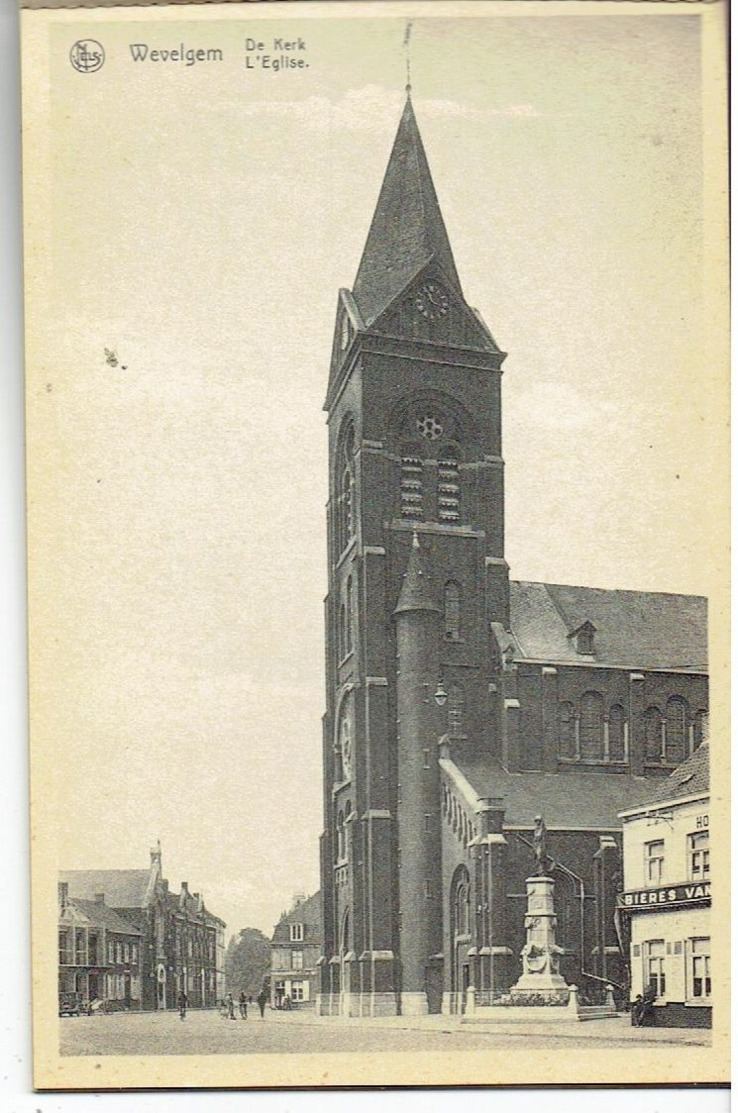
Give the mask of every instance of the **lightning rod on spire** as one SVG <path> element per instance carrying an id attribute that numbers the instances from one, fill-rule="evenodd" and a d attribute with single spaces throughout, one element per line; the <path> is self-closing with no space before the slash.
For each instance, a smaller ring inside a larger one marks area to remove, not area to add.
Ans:
<path id="1" fill-rule="evenodd" d="M 410 58 L 410 44 L 412 21 L 408 20 L 406 25 L 403 42 L 403 47 L 405 51 L 406 59 L 406 85 L 405 90 L 408 95 L 411 93 L 411 81 Z"/>

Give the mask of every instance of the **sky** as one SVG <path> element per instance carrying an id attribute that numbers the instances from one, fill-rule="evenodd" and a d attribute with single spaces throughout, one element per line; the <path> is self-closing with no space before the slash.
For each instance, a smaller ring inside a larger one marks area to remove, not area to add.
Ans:
<path id="1" fill-rule="evenodd" d="M 404 101 L 403 18 L 274 19 L 268 11 L 218 21 L 201 12 L 142 26 L 124 10 L 91 16 L 89 35 L 105 43 L 105 67 L 81 76 L 69 64 L 70 27 L 61 12 L 49 38 L 49 110 L 29 120 L 27 201 L 29 497 L 32 749 L 48 791 L 35 823 L 55 868 L 145 868 L 158 838 L 171 887 L 185 880 L 234 931 L 253 925 L 269 933 L 294 894 L 317 889 L 321 799 L 327 447 L 324 401 L 338 289 L 353 282 Z M 410 51 L 413 103 L 464 291 L 504 350 L 503 451 L 506 462 L 506 553 L 514 579 L 708 594 L 716 559 L 696 525 L 716 489 L 714 370 L 704 359 L 703 242 L 699 21 L 695 16 L 474 16 L 421 18 L 413 22 Z M 308 69 L 247 72 L 245 38 L 303 37 Z M 222 47 L 224 63 L 182 66 L 132 62 L 128 43 Z"/>

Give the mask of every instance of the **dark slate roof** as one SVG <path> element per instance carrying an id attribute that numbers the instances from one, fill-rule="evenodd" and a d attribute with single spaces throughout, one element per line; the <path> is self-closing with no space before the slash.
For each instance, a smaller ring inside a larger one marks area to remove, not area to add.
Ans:
<path id="1" fill-rule="evenodd" d="M 94 926 L 102 926 L 110 930 L 121 934 L 136 935 L 141 935 L 140 929 L 130 922 L 122 917 L 112 908 L 99 902 L 76 898 L 72 902 L 75 907 L 82 912 Z"/>
<path id="2" fill-rule="evenodd" d="M 144 908 L 151 874 L 149 870 L 73 870 L 60 872 L 59 881 L 68 883 L 70 899 L 81 898 L 87 900 L 94 900 L 96 894 L 104 893 L 106 905 L 116 908 Z"/>
<path id="3" fill-rule="evenodd" d="M 294 907 L 289 913 L 285 913 L 280 919 L 275 928 L 272 938 L 272 943 L 284 943 L 289 942 L 289 924 L 294 923 L 303 923 L 305 927 L 304 938 L 303 942 L 319 942 L 322 937 L 322 909 L 321 894 L 320 890 Z"/>
<path id="4" fill-rule="evenodd" d="M 654 792 L 654 781 L 625 774 L 591 774 L 574 772 L 555 775 L 535 772 L 510 773 L 486 758 L 456 759 L 458 766 L 478 796 L 502 798 L 505 809 L 504 826 L 532 827 L 535 816 L 541 815 L 549 829 L 573 828 L 599 830 L 620 828 L 619 812 L 638 805 Z"/>
<path id="5" fill-rule="evenodd" d="M 704 743 L 684 762 L 674 770 L 672 774 L 654 786 L 649 794 L 642 803 L 648 805 L 669 801 L 677 801 L 681 798 L 687 798 L 703 794 L 709 794 L 710 785 L 709 748 L 708 743 Z"/>
<path id="6" fill-rule="evenodd" d="M 650 592 L 613 590 L 518 581 L 510 581 L 511 627 L 521 658 L 556 662 L 583 661 L 633 668 L 685 669 L 702 672 L 707 670 L 707 601 L 703 597 Z M 594 626 L 594 655 L 586 658 L 577 653 L 574 633 L 587 622 Z"/>
<path id="7" fill-rule="evenodd" d="M 417 611 L 422 610 L 439 612 L 439 608 L 433 597 L 427 573 L 423 570 L 420 546 L 417 533 L 414 533 L 406 572 L 404 573 L 401 591 L 395 614 L 410 611 Z"/>
<path id="8" fill-rule="evenodd" d="M 181 892 L 177 893 L 167 892 L 166 897 L 166 902 L 172 913 L 185 913 L 190 917 L 200 917 L 203 922 L 211 924 L 217 923 L 224 927 L 226 923 L 209 912 L 201 898 L 200 894 L 186 893 L 183 901 Z"/>
<path id="9" fill-rule="evenodd" d="M 371 324 L 419 271 L 432 259 L 436 261 L 450 285 L 461 295 L 461 289 L 452 253 L 411 102 L 408 94 L 353 289 L 353 296 L 366 323 Z"/>

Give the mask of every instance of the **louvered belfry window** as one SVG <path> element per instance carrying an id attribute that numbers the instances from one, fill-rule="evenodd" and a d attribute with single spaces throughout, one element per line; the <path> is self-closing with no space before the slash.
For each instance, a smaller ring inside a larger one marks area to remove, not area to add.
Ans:
<path id="1" fill-rule="evenodd" d="M 452 524 L 460 521 L 461 513 L 458 451 L 452 445 L 441 450 L 438 460 L 438 521 Z"/>
<path id="2" fill-rule="evenodd" d="M 411 446 L 406 446 L 402 449 L 401 458 L 401 515 L 403 519 L 412 520 L 421 520 L 423 516 L 423 464 L 422 459 L 416 450 Z"/>

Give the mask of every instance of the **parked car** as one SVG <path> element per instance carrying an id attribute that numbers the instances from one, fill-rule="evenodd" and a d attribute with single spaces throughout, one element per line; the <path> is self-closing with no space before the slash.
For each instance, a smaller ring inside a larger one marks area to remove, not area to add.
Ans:
<path id="1" fill-rule="evenodd" d="M 64 992 L 59 994 L 59 1016 L 79 1016 L 88 1012 L 80 992 Z"/>

